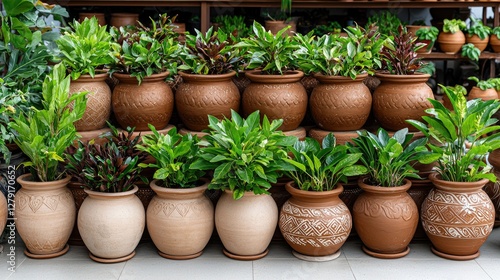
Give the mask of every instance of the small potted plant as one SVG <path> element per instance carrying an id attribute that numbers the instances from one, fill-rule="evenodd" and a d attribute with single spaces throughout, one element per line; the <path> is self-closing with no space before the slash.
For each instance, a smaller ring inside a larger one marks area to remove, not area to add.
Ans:
<path id="1" fill-rule="evenodd" d="M 480 57 L 481 53 L 480 49 L 476 47 L 473 43 L 467 43 L 461 46 L 461 55 L 464 57 L 466 57 L 475 62 L 478 62 Z"/>
<path id="2" fill-rule="evenodd" d="M 140 163 L 141 167 L 154 169 L 153 181 L 149 184 L 156 194 L 149 203 L 146 215 L 148 231 L 154 244 L 158 249 L 160 256 L 172 259 L 188 259 L 200 256 L 212 235 L 214 224 L 214 208 L 209 198 L 204 195 L 208 185 L 208 180 L 203 178 L 205 171 L 188 168 L 197 158 L 199 149 L 197 137 L 190 134 L 180 135 L 174 127 L 164 135 L 159 133 L 151 126 L 152 134 L 143 136 L 141 143 L 135 147 L 139 150 L 145 152 L 154 158 L 154 162 L 148 164 Z"/>
<path id="3" fill-rule="evenodd" d="M 389 36 L 393 33 L 397 33 L 399 27 L 403 24 L 397 15 L 391 11 L 385 10 L 386 11 L 381 11 L 370 16 L 367 20 L 366 29 L 368 29 L 370 25 L 374 24 L 379 27 L 379 31 L 384 38 Z"/>
<path id="4" fill-rule="evenodd" d="M 500 109 L 500 104 L 498 100 L 487 100 L 475 99 L 467 101 L 462 91 L 458 91 L 455 87 L 440 86 L 449 99 L 453 110 L 444 107 L 439 101 L 431 100 L 433 107 L 425 111 L 430 115 L 423 117 L 425 123 L 414 120 L 408 121 L 432 140 L 427 144 L 434 154 L 430 157 L 437 159 L 436 172 L 429 176 L 435 187 L 429 194 L 422 204 L 421 217 L 424 230 L 433 244 L 432 252 L 441 257 L 456 260 L 467 260 L 476 258 L 479 254 L 479 249 L 492 231 L 495 218 L 495 212 L 493 204 L 487 194 L 482 189 L 488 181 L 496 182 L 496 177 L 491 171 L 491 167 L 486 163 L 485 158 L 489 152 L 500 148 L 500 126 L 496 125 L 497 119 L 491 117 Z M 440 215 L 435 215 L 435 209 L 439 209 Z"/>
<path id="5" fill-rule="evenodd" d="M 216 31 L 228 34 L 232 37 L 234 41 L 239 41 L 240 38 L 246 37 L 250 35 L 251 31 L 249 27 L 245 21 L 245 17 L 240 15 L 222 15 L 217 17 L 216 16 L 216 21 L 219 25 Z"/>
<path id="6" fill-rule="evenodd" d="M 199 158 L 189 167 L 194 169 L 213 170 L 213 177 L 208 188 L 222 190 L 223 193 L 216 206 L 215 213 L 215 225 L 220 238 L 224 246 L 224 254 L 229 257 L 244 260 L 262 259 L 268 252 L 267 248 L 275 231 L 278 220 L 278 209 L 274 200 L 269 194 L 268 190 L 272 183 L 276 183 L 282 172 L 287 156 L 286 149 L 297 141 L 296 136 L 286 136 L 277 129 L 281 126 L 282 120 L 275 120 L 271 122 L 264 115 L 261 125 L 260 114 L 257 110 L 245 119 L 232 110 L 231 119 L 220 120 L 209 115 L 209 132 L 200 143 L 201 148 Z"/>
<path id="7" fill-rule="evenodd" d="M 274 34 L 276 34 L 281 30 L 287 27 L 289 27 L 286 32 L 280 33 L 280 37 L 282 35 L 287 35 L 291 36 L 296 30 L 296 22 L 291 18 L 292 0 L 281 0 L 280 10 L 277 12 L 275 16 L 271 16 L 268 12 L 266 16 L 270 19 L 265 21 L 265 28 L 270 31 Z"/>
<path id="8" fill-rule="evenodd" d="M 439 31 L 436 27 L 432 26 L 428 27 L 424 27 L 419 29 L 415 32 L 416 37 L 418 38 L 417 43 L 422 43 L 426 44 L 426 46 L 417 50 L 417 53 L 431 53 L 435 42 L 438 36 L 439 32 Z"/>
<path id="9" fill-rule="evenodd" d="M 471 99 L 479 98 L 483 100 L 490 100 L 499 99 L 498 94 L 495 88 L 495 82 L 491 81 L 491 79 L 485 80 L 479 80 L 476 76 L 472 76 L 467 79 L 473 81 L 476 83 L 472 88 L 468 94 L 467 97 L 468 100 L 473 100 Z"/>
<path id="10" fill-rule="evenodd" d="M 336 34 L 340 34 L 342 31 L 342 26 L 336 21 L 331 21 L 326 24 L 320 25 L 318 25 L 312 30 L 314 35 L 317 36 L 321 37 L 321 36 L 329 34 L 330 35 Z"/>
<path id="11" fill-rule="evenodd" d="M 339 197 L 343 190 L 342 183 L 347 183 L 347 178 L 367 173 L 366 167 L 356 164 L 362 155 L 358 153 L 349 153 L 347 145 L 336 145 L 336 138 L 330 133 L 323 140 L 321 146 L 315 139 L 307 138 L 303 141 L 299 141 L 289 148 L 290 157 L 285 161 L 292 166 L 284 173 L 294 181 L 286 183 L 286 190 L 293 196 L 285 202 L 280 212 L 279 227 L 286 241 L 294 250 L 293 254 L 299 259 L 321 261 L 336 259 L 340 254 L 339 249 L 347 239 L 352 227 L 352 220 L 349 210 Z"/>
<path id="12" fill-rule="evenodd" d="M 470 27 L 466 29 L 466 43 L 471 43 L 480 50 L 480 52 L 484 51 L 488 45 L 489 39 L 492 29 L 488 26 L 485 25 L 480 21 L 473 17 L 470 17 L 471 20 Z"/>
<path id="13" fill-rule="evenodd" d="M 499 26 L 492 28 L 491 34 L 489 40 L 489 42 L 494 52 L 496 53 L 500 52 L 500 26 Z"/>
<path id="14" fill-rule="evenodd" d="M 442 32 L 438 36 L 437 40 L 439 44 L 441 51 L 442 51 L 448 54 L 455 54 L 459 52 L 462 47 L 466 42 L 465 36 L 462 30 L 466 30 L 466 25 L 464 21 L 459 19 L 454 19 L 450 20 L 445 18 Z"/>
<path id="15" fill-rule="evenodd" d="M 351 153 L 361 153 L 360 163 L 368 169 L 368 176 L 359 179 L 358 184 L 364 192 L 355 201 L 352 214 L 356 231 L 364 244 L 363 251 L 373 257 L 386 258 L 399 258 L 408 254 L 410 250 L 408 245 L 414 234 L 419 220 L 417 206 L 407 191 L 411 186 L 411 182 L 408 178 L 419 178 L 417 171 L 411 164 L 422 159 L 428 155 L 425 145 L 427 138 L 414 139 L 413 134 L 408 133 L 407 128 L 397 131 L 392 137 L 381 127 L 376 134 L 365 131 L 359 132 L 359 136 L 353 139 L 353 143 L 348 143 Z M 390 232 L 390 239 L 386 234 Z"/>

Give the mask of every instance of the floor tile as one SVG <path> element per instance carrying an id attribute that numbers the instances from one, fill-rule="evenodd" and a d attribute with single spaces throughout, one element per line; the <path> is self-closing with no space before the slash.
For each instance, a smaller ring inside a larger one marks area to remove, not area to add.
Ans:
<path id="1" fill-rule="evenodd" d="M 288 280 L 311 279 L 317 280 L 326 279 L 339 279 L 346 280 L 355 279 L 352 273 L 346 258 L 338 258 L 338 259 L 326 262 L 309 262 L 300 260 L 296 258 L 290 259 L 270 259 L 266 258 L 260 260 L 254 261 L 254 279 L 257 280 Z"/>
<path id="2" fill-rule="evenodd" d="M 479 258 L 475 260 L 480 266 L 492 279 L 496 280 L 500 280 L 500 269 L 499 260 L 497 259 L 491 259 Z"/>

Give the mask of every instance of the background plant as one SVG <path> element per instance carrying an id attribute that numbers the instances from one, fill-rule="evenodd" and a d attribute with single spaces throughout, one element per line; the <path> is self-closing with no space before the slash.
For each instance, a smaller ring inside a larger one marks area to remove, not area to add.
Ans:
<path id="1" fill-rule="evenodd" d="M 500 39 L 500 26 L 497 26 L 493 28 L 491 32 L 491 34 L 496 35 L 498 39 L 499 37 Z"/>
<path id="2" fill-rule="evenodd" d="M 480 80 L 476 77 L 475 76 L 471 76 L 467 79 L 473 81 L 476 83 L 476 87 L 477 87 L 484 91 L 485 90 L 495 88 L 495 84 L 490 79 L 486 80 Z"/>
<path id="3" fill-rule="evenodd" d="M 246 20 L 244 16 L 238 15 L 218 15 L 214 21 L 220 25 L 217 31 L 225 33 L 230 35 L 233 41 L 239 41 L 240 38 L 246 37 L 250 35 L 250 27 L 246 24 Z"/>
<path id="4" fill-rule="evenodd" d="M 379 31 L 383 37 L 387 37 L 394 33 L 398 33 L 398 28 L 403 25 L 403 24 L 397 15 L 389 11 L 382 11 L 372 15 L 368 17 L 366 25 L 365 24 L 366 29 L 369 29 L 370 25 L 374 24 L 379 27 Z"/>
<path id="5" fill-rule="evenodd" d="M 434 42 L 437 38 L 439 34 L 439 29 L 433 26 L 428 27 L 430 28 L 421 28 L 417 30 L 415 35 L 416 35 L 419 40 L 429 40 Z"/>
<path id="6" fill-rule="evenodd" d="M 482 40 L 488 38 L 491 33 L 492 29 L 488 26 L 486 26 L 480 21 L 473 17 L 470 17 L 471 21 L 470 26 L 467 30 L 467 32 L 469 36 L 476 35 Z"/>
<path id="7" fill-rule="evenodd" d="M 448 33 L 455 33 L 462 30 L 465 30 L 467 26 L 466 27 L 466 23 L 462 20 L 458 19 L 444 19 L 443 24 L 443 32 Z"/>
<path id="8" fill-rule="evenodd" d="M 481 52 L 475 45 L 471 43 L 466 43 L 468 44 L 464 44 L 461 49 L 461 55 L 470 59 L 477 62 L 479 59 Z"/>
<path id="9" fill-rule="evenodd" d="M 381 55 L 383 63 L 383 69 L 388 70 L 390 74 L 403 75 L 410 75 L 415 73 L 422 65 L 421 59 L 416 52 L 419 49 L 425 46 L 425 44 L 416 42 L 417 38 L 410 33 L 403 26 L 399 26 L 398 33 L 393 34 L 393 41 L 387 40 L 381 51 Z"/>
<path id="10" fill-rule="evenodd" d="M 322 36 L 328 34 L 337 34 L 341 32 L 342 32 L 342 26 L 336 21 L 331 21 L 326 24 L 321 25 L 317 25 L 313 30 L 313 34 L 316 36 Z"/>

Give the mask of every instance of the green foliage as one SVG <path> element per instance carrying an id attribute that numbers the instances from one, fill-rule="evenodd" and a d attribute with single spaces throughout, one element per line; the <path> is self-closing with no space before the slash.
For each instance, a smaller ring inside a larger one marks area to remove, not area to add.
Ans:
<path id="1" fill-rule="evenodd" d="M 274 21 L 286 21 L 290 19 L 291 13 L 292 4 L 292 0 L 281 0 L 281 4 L 280 9 L 274 16 L 272 16 L 268 13 L 265 15 L 269 18 Z"/>
<path id="2" fill-rule="evenodd" d="M 341 32 L 342 30 L 342 28 L 340 24 L 336 21 L 331 21 L 324 25 L 317 25 L 313 30 L 313 34 L 316 36 L 322 36 L 328 34 L 337 34 Z"/>
<path id="3" fill-rule="evenodd" d="M 204 34 L 198 30 L 195 30 L 196 36 L 190 34 L 186 35 L 186 46 L 179 54 L 183 64 L 178 67 L 179 70 L 183 70 L 195 74 L 209 75 L 218 74 L 225 74 L 235 70 L 236 67 L 242 59 L 239 55 L 236 49 L 232 48 L 226 33 L 222 32 L 213 31 L 213 27 L 210 27 L 208 31 Z"/>
<path id="4" fill-rule="evenodd" d="M 230 35 L 232 41 L 239 41 L 241 38 L 250 36 L 250 27 L 246 24 L 244 16 L 232 15 L 221 15 L 216 17 L 214 21 L 220 25 L 217 31 Z"/>
<path id="5" fill-rule="evenodd" d="M 388 132 L 381 128 L 377 131 L 377 135 L 366 131 L 358 131 L 358 137 L 353 139 L 354 143 L 348 143 L 351 153 L 362 153 L 360 161 L 368 170 L 369 175 L 367 179 L 371 185 L 387 187 L 401 186 L 405 178 L 420 178 L 417 174 L 418 171 L 413 168 L 411 163 L 427 158 L 428 152 L 425 146 L 428 138 L 413 139 L 413 134 L 408 133 L 407 127 L 394 133 L 393 137 L 389 137 Z"/>
<path id="6" fill-rule="evenodd" d="M 495 90 L 500 91 L 500 78 L 492 78 L 488 79 L 488 80 L 490 84 L 491 83 L 495 89 Z"/>
<path id="7" fill-rule="evenodd" d="M 436 27 L 432 26 L 428 28 L 421 28 L 417 30 L 415 35 L 416 35 L 419 40 L 429 40 L 435 42 L 439 34 L 439 30 Z"/>
<path id="8" fill-rule="evenodd" d="M 485 80 L 480 80 L 476 77 L 475 76 L 471 76 L 467 79 L 476 82 L 476 87 L 477 87 L 484 91 L 485 90 L 495 88 L 495 83 L 490 80 L 491 79 Z"/>
<path id="9" fill-rule="evenodd" d="M 468 34 L 468 36 L 476 35 L 482 40 L 488 38 L 492 31 L 492 30 L 489 26 L 485 26 L 482 22 L 473 17 L 470 17 L 471 21 L 471 23 L 470 27 L 466 30 Z"/>
<path id="10" fill-rule="evenodd" d="M 499 39 L 500 37 L 500 26 L 497 26 L 493 28 L 491 32 L 491 34 L 493 34 L 497 36 Z"/>
<path id="11" fill-rule="evenodd" d="M 421 67 L 415 72 L 421 73 L 428 74 L 432 76 L 434 75 L 436 71 L 435 64 L 431 61 L 425 61 L 427 62 L 423 62 Z"/>
<path id="12" fill-rule="evenodd" d="M 53 181 L 59 179 L 65 173 L 58 170 L 59 164 L 64 160 L 63 155 L 65 151 L 77 138 L 74 122 L 78 120 L 83 116 L 86 106 L 86 100 L 85 96 L 87 92 L 78 93 L 70 96 L 69 91 L 70 78 L 66 74 L 66 70 L 63 65 L 59 64 L 54 67 L 52 72 L 46 77 L 43 83 L 43 109 L 37 109 L 33 108 L 29 111 L 21 114 L 18 118 L 14 118 L 9 124 L 10 128 L 16 131 L 17 136 L 14 140 L 24 153 L 30 160 L 24 165 L 29 167 L 35 181 Z M 71 103 L 73 103 L 73 109 L 68 108 Z"/>
<path id="13" fill-rule="evenodd" d="M 412 33 L 407 32 L 407 29 L 401 25 L 398 30 L 398 34 L 392 34 L 393 40 L 384 45 L 381 52 L 381 56 L 383 60 L 383 69 L 388 70 L 390 74 L 401 75 L 410 75 L 415 73 L 422 65 L 421 59 L 416 52 L 419 49 L 426 45 L 422 43 L 417 43 L 417 37 L 413 37 Z"/>
<path id="14" fill-rule="evenodd" d="M 331 132 L 322 140 L 322 147 L 315 139 L 307 138 L 303 141 L 297 141 L 289 150 L 292 156 L 286 159 L 286 162 L 291 165 L 292 170 L 284 173 L 295 181 L 299 189 L 303 190 L 320 191 L 329 191 L 336 188 L 337 183 L 342 182 L 347 183 L 347 177 L 366 174 L 367 168 L 361 165 L 356 165 L 362 155 L 361 153 L 349 153 L 346 145 L 336 145 L 336 140 Z"/>
<path id="15" fill-rule="evenodd" d="M 213 178 L 208 189 L 232 190 L 234 199 L 240 199 L 246 191 L 252 191 L 256 194 L 268 194 L 267 190 L 271 187 L 270 183 L 276 183 L 286 165 L 285 160 L 287 156 L 286 148 L 296 143 L 297 138 L 293 136 L 285 136 L 282 132 L 277 130 L 282 124 L 283 120 L 274 120 L 271 124 L 265 115 L 261 125 L 259 111 L 253 112 L 244 120 L 237 112 L 233 111 L 230 119 L 219 120 L 213 116 L 209 116 L 209 134 L 199 143 L 201 147 L 199 158 L 189 167 L 194 169 L 207 170 L 214 170 Z"/>
<path id="16" fill-rule="evenodd" d="M 368 30 L 370 25 L 374 24 L 379 27 L 379 31 L 383 37 L 387 37 L 394 33 L 398 33 L 398 28 L 403 24 L 397 15 L 389 11 L 383 11 L 374 14 L 368 18 L 366 26 Z"/>
<path id="17" fill-rule="evenodd" d="M 354 80 L 357 75 L 365 73 L 374 74 L 375 68 L 380 68 L 382 64 L 380 59 L 379 54 L 384 42 L 380 37 L 376 25 L 371 25 L 370 29 L 366 30 L 359 26 L 346 28 L 347 37 L 340 37 L 336 35 L 327 35 L 317 38 L 309 34 L 305 35 L 297 34 L 293 37 L 298 43 L 300 47 L 295 53 L 295 62 L 301 70 L 307 74 L 319 72 L 325 75 L 333 75 L 350 77 Z"/>
<path id="18" fill-rule="evenodd" d="M 448 20 L 450 19 L 444 19 L 443 24 L 443 32 L 448 33 L 455 33 L 461 30 L 465 30 L 466 28 L 466 24 L 463 20 L 457 19 Z"/>
<path id="19" fill-rule="evenodd" d="M 479 59 L 481 52 L 475 45 L 471 43 L 466 43 L 468 44 L 464 44 L 461 49 L 461 55 L 470 59 L 477 62 Z"/>
<path id="20" fill-rule="evenodd" d="M 94 78 L 97 69 L 104 69 L 104 66 L 115 61 L 115 53 L 120 47 L 117 43 L 113 43 L 111 35 L 107 31 L 105 26 L 100 26 L 96 18 L 92 16 L 91 20 L 87 18 L 80 23 L 76 19 L 56 42 L 60 50 L 61 60 L 69 72 L 72 79 L 76 81 L 81 75 L 88 74 Z"/>
<path id="21" fill-rule="evenodd" d="M 93 142 L 83 143 L 79 140 L 77 147 L 73 146 L 68 147 L 66 155 L 66 170 L 75 179 L 90 190 L 109 193 L 124 192 L 130 190 L 138 179 L 147 180 L 140 175 L 141 168 L 138 164 L 146 159 L 147 153 L 140 151 L 135 148 L 141 138 L 140 134 L 134 137 L 132 128 L 128 127 L 126 131 L 120 132 L 110 124 L 111 134 L 103 135 L 107 140 L 102 146 Z"/>
<path id="22" fill-rule="evenodd" d="M 206 173 L 203 171 L 189 168 L 191 164 L 196 160 L 199 149 L 197 137 L 190 134 L 182 135 L 178 134 L 176 128 L 171 129 L 168 133 L 164 135 L 157 132 L 153 125 L 148 126 L 154 134 L 144 135 L 141 143 L 136 146 L 137 149 L 147 153 L 155 159 L 154 163 L 145 164 L 143 163 L 139 164 L 140 167 L 148 167 L 156 170 L 153 177 L 161 181 L 163 186 L 170 188 L 174 188 L 178 187 L 185 188 L 193 187 L 197 186 L 197 181 Z"/>
<path id="23" fill-rule="evenodd" d="M 289 28 L 285 28 L 281 30 L 275 35 L 268 31 L 258 22 L 254 21 L 252 28 L 253 32 L 252 36 L 245 38 L 241 38 L 242 41 L 233 46 L 236 48 L 243 48 L 247 51 L 243 54 L 248 61 L 246 69 L 253 69 L 260 68 L 262 72 L 269 74 L 283 74 L 286 70 L 293 69 L 293 63 L 294 59 L 293 52 L 299 48 L 298 43 L 289 36 L 283 36 L 283 34 Z"/>
<path id="24" fill-rule="evenodd" d="M 453 110 L 449 110 L 436 100 L 428 99 L 434 107 L 426 110 L 427 115 L 422 117 L 427 124 L 413 120 L 406 121 L 423 132 L 425 136 L 430 137 L 436 142 L 428 144 L 432 152 L 427 162 L 437 160 L 438 164 L 437 169 L 443 180 L 459 182 L 473 182 L 485 178 L 495 182 L 497 177 L 490 172 L 492 168 L 485 163 L 485 156 L 494 149 L 500 148 L 500 126 L 494 124 L 498 121 L 491 116 L 500 109 L 500 104 L 498 100 L 483 101 L 479 99 L 467 101 L 462 88 L 447 87 L 440 85 L 450 100 Z M 470 148 L 466 148 L 466 143 L 470 144 Z"/>

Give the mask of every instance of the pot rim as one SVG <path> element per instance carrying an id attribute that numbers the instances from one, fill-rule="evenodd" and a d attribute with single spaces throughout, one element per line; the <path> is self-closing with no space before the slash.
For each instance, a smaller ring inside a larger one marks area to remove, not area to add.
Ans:
<path id="1" fill-rule="evenodd" d="M 428 177 L 436 188 L 447 191 L 452 192 L 473 192 L 479 189 L 482 189 L 484 185 L 485 185 L 490 181 L 487 179 L 482 179 L 478 181 L 472 182 L 459 182 L 449 181 L 443 180 L 438 172 L 433 172 Z"/>
<path id="2" fill-rule="evenodd" d="M 269 74 L 261 74 L 261 70 L 252 70 L 245 72 L 245 76 L 253 82 L 258 83 L 264 83 L 277 84 L 290 83 L 299 82 L 304 75 L 304 72 L 299 70 L 293 70 L 285 72 L 283 75 Z"/>
<path id="3" fill-rule="evenodd" d="M 42 190 L 56 189 L 61 187 L 61 185 L 65 187 L 68 184 L 72 177 L 71 175 L 67 174 L 64 178 L 57 180 L 54 181 L 40 182 L 29 180 L 27 179 L 29 178 L 33 179 L 31 173 L 27 173 L 18 177 L 16 180 L 22 187 L 23 188 L 31 190 Z M 34 187 L 23 185 L 24 184 L 36 184 L 36 186 L 32 186 Z"/>
<path id="4" fill-rule="evenodd" d="M 151 76 L 147 76 L 143 78 L 142 82 L 151 82 L 163 80 L 171 73 L 167 69 L 166 71 L 159 73 L 152 74 Z M 112 76 L 119 80 L 121 82 L 125 82 L 132 83 L 129 81 L 133 81 L 138 84 L 137 78 L 136 77 L 132 77 L 131 74 L 122 73 L 118 72 L 114 72 L 113 74 L 112 72 Z"/>
<path id="5" fill-rule="evenodd" d="M 343 191 L 344 189 L 342 184 L 341 183 L 337 183 L 336 188 L 332 190 L 328 191 L 308 191 L 302 190 L 297 188 L 296 185 L 295 181 L 290 181 L 285 184 L 285 188 L 292 196 L 297 195 L 302 197 L 311 198 L 317 198 L 329 196 L 336 196 L 340 195 Z"/>
<path id="6" fill-rule="evenodd" d="M 232 70 L 230 72 L 223 74 L 199 74 L 187 73 L 183 71 L 179 71 L 178 73 L 181 77 L 189 82 L 202 82 L 223 81 L 230 80 L 236 75 L 236 71 Z"/>
<path id="7" fill-rule="evenodd" d="M 345 83 L 362 81 L 366 78 L 368 77 L 368 73 L 365 73 L 357 75 L 355 79 L 353 79 L 347 76 L 331 75 L 325 75 L 321 73 L 315 73 L 313 76 L 321 82 L 323 83 L 327 82 L 328 83 Z"/>
<path id="8" fill-rule="evenodd" d="M 405 180 L 404 178 L 404 183 L 402 186 L 388 187 L 380 186 L 376 186 L 370 185 L 364 182 L 368 178 L 366 177 L 362 177 L 358 179 L 358 184 L 360 188 L 367 192 L 374 193 L 390 195 L 405 192 L 410 188 L 412 184 L 410 180 L 406 178 Z"/>
<path id="9" fill-rule="evenodd" d="M 378 78 L 382 81 L 393 82 L 409 83 L 426 82 L 430 78 L 430 74 L 422 73 L 415 73 L 411 75 L 403 75 L 389 74 L 389 73 L 385 71 L 383 72 L 376 72 L 374 76 Z"/>
<path id="10" fill-rule="evenodd" d="M 154 192 L 155 190 L 155 193 L 161 192 L 162 193 L 177 194 L 181 194 L 196 193 L 201 191 L 205 191 L 208 187 L 209 182 L 208 178 L 201 178 L 198 180 L 202 182 L 202 184 L 195 187 L 189 188 L 173 188 L 163 187 L 157 184 L 160 180 L 154 179 L 156 180 L 151 181 L 149 185 Z"/>
<path id="11" fill-rule="evenodd" d="M 110 193 L 95 191 L 93 191 L 85 187 L 84 190 L 89 196 L 92 195 L 92 196 L 101 197 L 113 198 L 116 197 L 122 197 L 132 195 L 136 193 L 139 189 L 137 185 L 133 185 L 133 188 L 127 191 L 123 192 Z"/>

